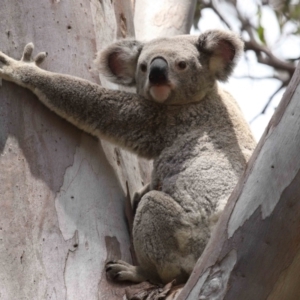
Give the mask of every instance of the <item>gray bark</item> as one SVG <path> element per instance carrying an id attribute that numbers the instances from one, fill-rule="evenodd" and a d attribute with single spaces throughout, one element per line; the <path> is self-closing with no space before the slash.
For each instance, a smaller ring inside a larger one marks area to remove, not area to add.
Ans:
<path id="1" fill-rule="evenodd" d="M 138 39 L 147 40 L 163 36 L 170 36 L 184 34 L 188 34 L 191 28 L 196 4 L 196 0 L 169 0 L 157 1 L 139 0 L 135 0 L 135 12 L 134 19 L 136 36 Z"/>

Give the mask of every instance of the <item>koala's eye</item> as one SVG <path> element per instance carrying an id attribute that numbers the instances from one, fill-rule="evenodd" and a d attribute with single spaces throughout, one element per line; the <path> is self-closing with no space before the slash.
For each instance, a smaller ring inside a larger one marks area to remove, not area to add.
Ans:
<path id="1" fill-rule="evenodd" d="M 181 71 L 182 70 L 186 69 L 187 65 L 188 64 L 184 61 L 179 61 L 178 63 L 178 67 Z"/>
<path id="2" fill-rule="evenodd" d="M 142 72 L 146 72 L 147 70 L 147 65 L 146 64 L 142 64 L 140 65 L 140 69 Z"/>

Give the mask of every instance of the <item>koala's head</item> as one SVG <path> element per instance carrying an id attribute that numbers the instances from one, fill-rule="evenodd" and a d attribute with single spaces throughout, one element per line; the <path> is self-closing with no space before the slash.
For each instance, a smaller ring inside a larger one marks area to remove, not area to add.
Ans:
<path id="1" fill-rule="evenodd" d="M 204 33 L 199 36 L 177 36 L 169 38 L 160 38 L 145 43 L 134 40 L 122 40 L 113 44 L 101 53 L 97 60 L 101 71 L 110 81 L 127 86 L 136 86 L 138 94 L 149 100 L 170 105 L 182 104 L 199 101 L 205 97 L 214 87 L 217 80 L 222 81 L 226 81 L 232 72 L 237 60 L 241 53 L 243 48 L 243 43 L 234 33 L 217 30 L 212 30 Z"/>

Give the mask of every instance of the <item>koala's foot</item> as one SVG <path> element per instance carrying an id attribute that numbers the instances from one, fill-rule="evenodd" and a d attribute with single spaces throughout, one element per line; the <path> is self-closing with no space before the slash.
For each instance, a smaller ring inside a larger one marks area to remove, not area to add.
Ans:
<path id="1" fill-rule="evenodd" d="M 147 280 L 143 275 L 140 267 L 136 266 L 133 266 L 121 260 L 117 260 L 119 261 L 111 261 L 106 264 L 106 272 L 109 279 L 116 281 L 129 281 L 137 283 L 142 282 Z"/>
<path id="2" fill-rule="evenodd" d="M 47 56 L 47 52 L 42 52 L 37 55 L 33 60 L 32 54 L 34 47 L 33 43 L 28 43 L 24 48 L 23 54 L 21 60 L 19 61 L 12 58 L 0 51 L 0 77 L 6 80 L 18 83 L 22 85 L 21 80 L 21 75 L 20 71 L 25 67 L 35 67 L 42 63 Z"/>

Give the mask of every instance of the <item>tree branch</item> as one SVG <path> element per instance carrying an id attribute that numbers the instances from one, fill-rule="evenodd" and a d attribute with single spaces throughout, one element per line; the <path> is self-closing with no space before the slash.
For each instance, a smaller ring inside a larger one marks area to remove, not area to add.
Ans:
<path id="1" fill-rule="evenodd" d="M 202 8 L 208 8 L 212 9 L 215 13 L 225 25 L 228 29 L 232 30 L 232 27 L 230 25 L 225 19 L 219 11 L 213 2 L 214 1 L 210 1 L 206 3 L 205 4 L 202 0 Z"/>
<path id="2" fill-rule="evenodd" d="M 249 19 L 245 18 L 240 12 L 235 3 L 230 4 L 235 8 L 238 18 L 241 23 L 241 32 L 245 31 L 249 36 L 250 41 L 245 41 L 245 52 L 250 50 L 254 51 L 257 57 L 258 62 L 272 67 L 277 70 L 284 71 L 288 72 L 290 79 L 293 74 L 295 70 L 295 63 L 283 60 L 282 60 L 275 56 L 268 47 L 265 46 L 258 43 L 254 34 L 255 27 L 251 23 Z M 220 12 L 217 6 L 213 0 L 207 2 L 201 1 L 202 8 L 208 8 L 212 9 L 215 13 L 225 25 L 228 29 L 232 30 L 232 28 Z"/>
<path id="3" fill-rule="evenodd" d="M 189 280 L 176 300 L 213 299 L 300 299 L 300 289 L 298 277 L 300 270 L 300 237 L 299 233 L 300 219 L 300 202 L 298 201 L 300 193 L 300 168 L 299 149 L 300 145 L 298 120 L 300 116 L 299 92 L 300 84 L 300 66 L 298 66 L 283 98 L 251 158 L 244 174 L 231 196 L 215 228 L 211 238 L 201 257 L 198 261 Z"/>
<path id="4" fill-rule="evenodd" d="M 257 61 L 262 64 L 272 67 L 276 71 L 280 72 L 284 71 L 288 74 L 287 79 L 275 75 L 271 77 L 254 77 L 248 76 L 247 78 L 256 80 L 269 79 L 276 79 L 281 81 L 282 83 L 278 89 L 272 94 L 266 104 L 261 113 L 253 118 L 250 123 L 252 123 L 260 114 L 264 114 L 267 109 L 275 96 L 281 89 L 287 86 L 295 70 L 295 61 L 299 59 L 299 58 L 288 60 L 283 60 L 274 55 L 270 49 L 266 46 L 259 43 L 255 34 L 256 28 L 251 23 L 249 19 L 241 14 L 237 7 L 236 1 L 229 1 L 236 11 L 237 17 L 241 24 L 240 33 L 245 32 L 249 35 L 249 40 L 247 41 L 244 40 L 245 44 L 244 51 L 254 51 L 256 55 Z M 214 12 L 227 27 L 232 30 L 232 28 L 220 12 L 214 0 L 208 1 L 200 1 L 202 8 L 211 8 Z"/>
<path id="5" fill-rule="evenodd" d="M 260 115 L 265 114 L 266 111 L 269 106 L 272 102 L 272 101 L 278 92 L 287 85 L 283 82 L 275 91 L 269 98 L 267 102 L 261 112 L 254 117 L 249 123 L 252 124 Z"/>
<path id="6" fill-rule="evenodd" d="M 244 75 L 242 76 L 234 76 L 234 78 L 239 79 L 245 79 L 258 80 L 273 79 L 281 81 L 283 80 L 278 76 L 277 75 L 269 76 L 257 77 L 249 75 Z"/>
<path id="7" fill-rule="evenodd" d="M 256 54 L 258 62 L 272 67 L 278 70 L 285 71 L 289 73 L 290 77 L 292 76 L 295 70 L 295 65 L 292 63 L 287 62 L 278 58 L 266 47 L 259 44 L 253 39 L 249 40 L 251 41 L 245 41 L 245 49 L 246 51 L 251 50 L 253 50 Z"/>

